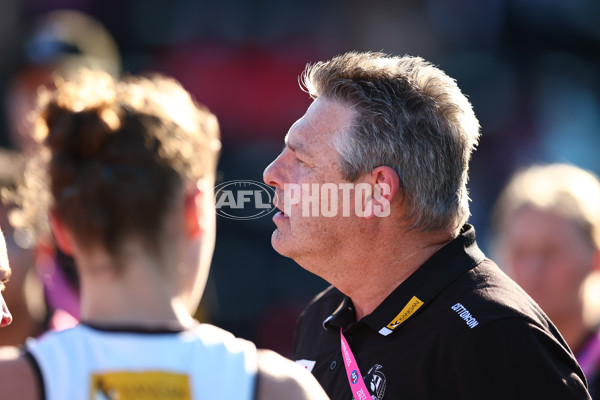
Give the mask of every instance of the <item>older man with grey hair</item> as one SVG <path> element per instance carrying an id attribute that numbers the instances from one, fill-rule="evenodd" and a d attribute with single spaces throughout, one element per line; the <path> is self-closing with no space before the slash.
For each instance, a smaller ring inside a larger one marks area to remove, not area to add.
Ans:
<path id="1" fill-rule="evenodd" d="M 314 100 L 304 115 L 289 130 L 282 153 L 264 170 L 264 181 L 277 189 L 279 211 L 273 218 L 277 227 L 272 237 L 273 248 L 333 285 L 317 296 L 300 317 L 296 330 L 294 354 L 297 361 L 313 372 L 332 399 L 583 399 L 589 399 L 584 375 L 560 333 L 530 297 L 481 252 L 476 243 L 474 228 L 466 223 L 469 216 L 467 184 L 469 160 L 479 138 L 479 125 L 471 106 L 452 78 L 421 58 L 352 52 L 308 66 L 303 76 L 304 86 Z"/>

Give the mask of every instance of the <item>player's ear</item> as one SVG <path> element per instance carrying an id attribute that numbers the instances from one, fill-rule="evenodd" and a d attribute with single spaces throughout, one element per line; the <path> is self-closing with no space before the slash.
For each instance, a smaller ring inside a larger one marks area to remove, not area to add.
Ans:
<path id="1" fill-rule="evenodd" d="M 198 183 L 186 191 L 184 201 L 185 215 L 184 213 L 187 238 L 197 238 L 203 234 L 204 218 L 207 210 L 204 210 L 205 196 L 209 195 L 211 194 L 205 192 L 203 184 L 200 180 Z"/>
<path id="2" fill-rule="evenodd" d="M 55 211 L 51 210 L 49 213 L 49 218 L 50 226 L 54 236 L 57 245 L 62 252 L 68 255 L 72 255 L 73 251 L 73 243 L 71 233 L 58 216 Z"/>

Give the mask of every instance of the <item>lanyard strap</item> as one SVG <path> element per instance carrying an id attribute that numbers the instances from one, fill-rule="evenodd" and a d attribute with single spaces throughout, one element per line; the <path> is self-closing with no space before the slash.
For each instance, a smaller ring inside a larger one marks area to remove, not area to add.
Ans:
<path id="1" fill-rule="evenodd" d="M 340 328 L 341 346 L 342 355 L 350 388 L 355 400 L 373 400 L 367 389 L 355 358 L 342 332 L 342 328 Z"/>

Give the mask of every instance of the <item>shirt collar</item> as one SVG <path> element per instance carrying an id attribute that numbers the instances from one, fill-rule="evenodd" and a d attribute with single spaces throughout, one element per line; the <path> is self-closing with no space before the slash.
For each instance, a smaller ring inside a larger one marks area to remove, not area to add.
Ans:
<path id="1" fill-rule="evenodd" d="M 343 300 L 333 313 L 324 320 L 322 324 L 324 329 L 328 329 L 330 326 L 338 328 L 341 327 L 345 327 L 352 323 L 356 321 L 355 316 L 354 307 L 352 301 L 348 296 L 344 296 Z"/>
<path id="2" fill-rule="evenodd" d="M 445 288 L 466 272 L 473 268 L 484 260 L 485 256 L 478 247 L 475 240 L 475 228 L 467 224 L 463 226 L 460 235 L 438 251 L 388 296 L 373 312 L 361 320 L 384 336 L 390 334 L 418 311 L 425 307 Z M 338 307 L 323 323 L 324 328 L 346 326 L 356 320 L 352 302 L 349 297 L 344 296 L 344 300 Z"/>

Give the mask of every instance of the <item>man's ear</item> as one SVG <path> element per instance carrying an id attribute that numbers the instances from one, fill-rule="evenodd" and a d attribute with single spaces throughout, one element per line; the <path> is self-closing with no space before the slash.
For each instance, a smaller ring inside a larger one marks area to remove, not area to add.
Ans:
<path id="1" fill-rule="evenodd" d="M 197 184 L 185 193 L 184 206 L 185 224 L 187 237 L 191 239 L 200 237 L 203 233 L 203 225 L 204 211 L 203 207 L 205 195 Z"/>
<path id="2" fill-rule="evenodd" d="M 379 217 L 385 217 L 391 214 L 391 204 L 394 198 L 398 197 L 400 189 L 399 184 L 399 178 L 397 173 L 393 168 L 386 166 L 381 166 L 376 168 L 371 172 L 369 181 L 373 188 L 373 192 L 366 203 L 364 218 L 370 219 L 376 216 Z"/>
<path id="3" fill-rule="evenodd" d="M 55 211 L 49 211 L 49 218 L 50 226 L 54 236 L 56 244 L 62 252 L 68 255 L 73 255 L 72 237 L 68 229 L 60 219 Z"/>

